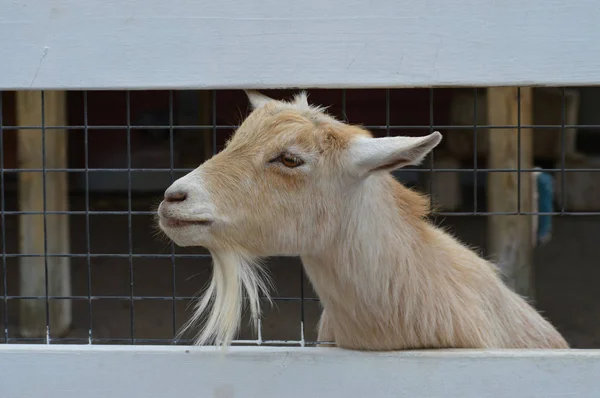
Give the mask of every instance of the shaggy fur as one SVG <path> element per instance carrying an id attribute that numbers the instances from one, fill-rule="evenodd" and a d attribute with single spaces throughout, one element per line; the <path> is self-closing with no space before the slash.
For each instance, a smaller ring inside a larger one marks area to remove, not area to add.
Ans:
<path id="1" fill-rule="evenodd" d="M 388 172 L 401 167 L 418 164 L 442 139 L 438 132 L 422 137 L 397 137 L 375 138 L 364 129 L 343 123 L 326 114 L 323 108 L 310 106 L 305 95 L 300 93 L 292 102 L 276 101 L 251 91 L 249 97 L 254 109 L 240 127 L 224 150 L 169 187 L 158 211 L 160 228 L 179 246 L 207 246 L 214 258 L 213 280 L 186 329 L 209 313 L 197 340 L 198 344 L 218 343 L 227 346 L 235 336 L 240 322 L 244 292 L 248 295 L 252 319 L 256 322 L 260 316 L 259 294 L 268 294 L 268 286 L 261 275 L 257 259 L 276 255 L 299 256 L 323 306 L 319 330 L 319 341 L 333 341 L 337 346 L 362 350 L 390 350 L 424 348 L 566 348 L 567 344 L 560 334 L 522 298 L 504 285 L 495 266 L 428 221 L 428 200 L 397 182 Z"/>

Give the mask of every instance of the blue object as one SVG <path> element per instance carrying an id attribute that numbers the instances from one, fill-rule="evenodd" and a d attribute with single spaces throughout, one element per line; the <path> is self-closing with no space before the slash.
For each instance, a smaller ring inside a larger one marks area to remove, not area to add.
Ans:
<path id="1" fill-rule="evenodd" d="M 553 212 L 554 182 L 553 178 L 550 174 L 543 172 L 539 172 L 536 179 L 537 183 L 538 197 L 538 213 L 548 213 Z M 543 244 L 551 239 L 552 229 L 552 215 L 538 215 L 538 222 L 537 235 L 538 245 Z"/>

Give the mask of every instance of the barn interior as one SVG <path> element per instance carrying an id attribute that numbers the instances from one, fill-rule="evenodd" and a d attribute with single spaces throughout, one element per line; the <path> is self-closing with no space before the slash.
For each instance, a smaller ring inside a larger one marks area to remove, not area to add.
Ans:
<path id="1" fill-rule="evenodd" d="M 172 344 L 179 329 L 191 315 L 194 297 L 201 293 L 211 275 L 211 261 L 205 249 L 177 248 L 158 236 L 152 214 L 170 183 L 220 150 L 248 111 L 247 99 L 242 90 L 196 91 L 75 91 L 66 93 L 66 111 L 68 210 L 73 214 L 51 214 L 46 217 L 68 217 L 71 298 L 32 297 L 23 293 L 21 245 L 23 220 L 36 215 L 20 214 L 20 177 L 43 172 L 23 172 L 19 159 L 18 134 L 38 134 L 40 129 L 19 130 L 17 93 L 2 92 L 0 132 L 2 136 L 2 225 L 3 260 L 0 281 L 0 342 L 46 342 L 46 336 L 23 333 L 22 306 L 25 301 L 69 301 L 72 308 L 71 324 L 64 330 L 50 322 L 49 332 L 53 343 L 140 344 Z M 546 169 L 572 168 L 584 171 L 564 173 L 549 172 L 555 179 L 554 211 L 551 240 L 532 249 L 534 305 L 558 328 L 573 348 L 600 348 L 600 290 L 596 286 L 600 276 L 600 247 L 596 242 L 600 232 L 600 173 L 593 173 L 598 168 L 600 152 L 600 89 L 581 87 L 567 90 L 535 88 L 533 95 L 533 155 L 534 166 Z M 430 194 L 442 212 L 431 219 L 489 258 L 493 258 L 488 237 L 488 173 L 476 170 L 488 165 L 487 135 L 495 131 L 487 126 L 485 89 L 426 89 L 309 90 L 309 102 L 327 106 L 329 112 L 339 118 L 365 126 L 375 135 L 422 135 L 435 128 L 444 134 L 445 141 L 419 169 L 405 169 L 394 173 L 401 182 Z M 316 342 L 316 326 L 320 312 L 318 300 L 297 258 L 272 258 L 266 263 L 276 285 L 274 308 L 266 307 L 259 336 L 245 322 L 238 339 L 286 345 L 309 344 Z M 264 92 L 275 98 L 289 98 L 296 90 L 269 90 Z M 47 136 L 62 130 L 49 128 L 44 131 Z M 189 335 L 178 342 L 186 343 Z M 532 172 L 523 172 L 524 179 Z M 60 311 L 47 304 L 51 311 Z"/>

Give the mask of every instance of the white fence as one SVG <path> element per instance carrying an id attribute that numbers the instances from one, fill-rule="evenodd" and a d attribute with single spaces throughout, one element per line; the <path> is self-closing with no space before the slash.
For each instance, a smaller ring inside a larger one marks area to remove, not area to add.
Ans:
<path id="1" fill-rule="evenodd" d="M 105 346 L 78 347 L 74 346 L 43 346 L 33 349 L 27 346 L 9 346 L 0 351 L 0 368 L 2 372 L 1 396 L 13 398 L 51 397 L 72 398 L 124 398 L 207 397 L 226 398 L 385 397 L 477 398 L 488 397 L 575 397 L 580 398 L 597 397 L 599 392 L 600 351 L 547 352 L 533 351 L 507 352 L 497 351 L 432 351 L 393 353 L 364 353 L 324 348 L 262 348 L 234 347 L 226 356 L 212 348 Z"/>
<path id="2" fill-rule="evenodd" d="M 401 0 L 307 0 L 299 2 L 276 0 L 254 1 L 232 0 L 215 1 L 107 0 L 99 2 L 75 0 L 0 0 L 0 89 L 195 88 L 362 87 L 542 85 L 591 85 L 600 83 L 599 3 L 594 0 L 487 0 L 435 0 L 423 1 Z"/>
<path id="3" fill-rule="evenodd" d="M 292 2 L 279 0 L 164 1 L 0 0 L 0 90 L 87 89 L 339 87 L 390 87 L 552 85 L 600 85 L 600 4 L 595 0 L 562 1 L 550 0 L 377 0 L 345 0 Z M 0 396 L 8 398 L 203 397 L 464 397 L 600 397 L 600 350 L 576 350 L 556 352 L 530 351 L 439 351 L 388 353 L 362 353 L 335 349 L 301 348 L 233 347 L 224 357 L 212 348 L 134 346 L 58 346 L 0 345 Z"/>

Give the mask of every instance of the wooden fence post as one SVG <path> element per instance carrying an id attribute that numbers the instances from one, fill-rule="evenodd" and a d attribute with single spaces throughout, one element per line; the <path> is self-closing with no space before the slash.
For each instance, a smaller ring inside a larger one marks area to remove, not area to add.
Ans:
<path id="1" fill-rule="evenodd" d="M 506 277 L 507 284 L 518 293 L 531 299 L 534 299 L 532 227 L 532 216 L 522 215 L 496 215 L 489 218 L 488 227 L 489 248 Z M 532 141 L 532 130 L 520 128 L 520 139 L 517 128 L 489 129 L 488 168 L 493 169 L 519 169 L 519 145 L 520 147 L 520 169 L 529 169 L 533 168 Z M 488 211 L 493 212 L 515 212 L 519 210 L 518 198 L 520 197 L 520 212 L 532 212 L 532 172 L 521 173 L 519 183 L 519 172 L 491 172 L 488 176 Z M 532 88 L 524 88 L 520 90 L 520 102 L 518 87 L 490 88 L 486 94 L 489 125 L 517 125 L 520 118 L 520 125 L 532 125 Z"/>
<path id="2" fill-rule="evenodd" d="M 54 214 L 46 215 L 46 237 L 44 237 L 44 215 L 23 215 L 19 216 L 20 238 L 20 253 L 41 255 L 45 253 L 50 254 L 69 253 L 69 219 L 67 214 Z M 45 168 L 67 168 L 67 132 L 62 129 L 45 129 L 45 143 L 41 129 L 20 129 L 18 135 L 18 167 L 22 169 L 39 169 L 43 168 L 42 147 L 45 145 Z M 45 257 L 19 257 L 20 296 L 46 296 L 46 286 Z M 20 334 L 24 337 L 46 337 L 46 299 L 20 300 Z M 44 211 L 44 185 L 42 172 L 19 172 L 19 211 Z M 19 91 L 16 96 L 17 122 L 19 126 L 42 126 L 42 93 L 38 91 Z M 69 296 L 71 292 L 70 262 L 68 257 L 47 257 L 48 273 L 48 296 Z M 67 172 L 45 172 L 46 211 L 68 211 Z M 43 117 L 45 126 L 63 126 L 67 124 L 66 105 L 66 93 L 59 91 L 46 91 L 44 95 L 44 106 Z M 51 334 L 55 336 L 62 335 L 68 332 L 72 321 L 71 300 L 49 300 L 49 314 Z"/>

